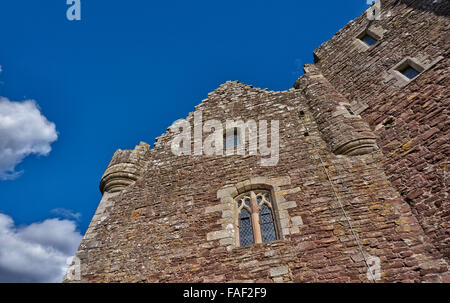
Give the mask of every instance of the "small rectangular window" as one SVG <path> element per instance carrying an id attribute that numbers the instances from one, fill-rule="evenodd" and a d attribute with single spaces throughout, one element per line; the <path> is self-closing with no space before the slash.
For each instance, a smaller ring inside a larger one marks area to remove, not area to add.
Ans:
<path id="1" fill-rule="evenodd" d="M 390 75 L 386 78 L 385 82 L 393 78 L 397 80 L 396 86 L 403 87 L 420 76 L 426 69 L 430 67 L 428 64 L 428 67 L 422 62 L 412 57 L 406 57 L 393 67 L 389 71 Z"/>
<path id="2" fill-rule="evenodd" d="M 364 42 L 367 46 L 374 46 L 372 45 L 376 44 L 377 40 L 378 39 L 376 39 L 367 33 L 365 33 L 361 38 L 360 36 L 360 40 Z"/>
<path id="3" fill-rule="evenodd" d="M 237 146 L 240 144 L 240 132 L 238 128 L 236 127 L 229 130 L 224 134 L 224 146 L 225 148 Z"/>

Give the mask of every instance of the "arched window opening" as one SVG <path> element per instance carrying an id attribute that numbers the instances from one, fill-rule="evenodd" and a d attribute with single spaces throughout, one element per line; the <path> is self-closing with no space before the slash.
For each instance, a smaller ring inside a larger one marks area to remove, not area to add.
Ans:
<path id="1" fill-rule="evenodd" d="M 274 241 L 278 239 L 277 227 L 270 192 L 266 190 L 255 190 L 243 194 L 237 197 L 235 200 L 237 208 L 237 225 L 239 228 L 239 242 L 241 247 L 249 246 L 254 244 Z"/>

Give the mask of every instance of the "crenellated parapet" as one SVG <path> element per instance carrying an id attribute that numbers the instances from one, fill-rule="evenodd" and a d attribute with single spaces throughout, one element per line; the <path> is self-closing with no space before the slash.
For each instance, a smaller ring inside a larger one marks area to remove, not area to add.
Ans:
<path id="1" fill-rule="evenodd" d="M 142 142 L 132 150 L 117 150 L 114 154 L 105 172 L 104 173 L 100 182 L 100 191 L 104 194 L 105 192 L 112 193 L 119 192 L 129 185 L 136 181 L 143 172 L 148 162 L 147 158 L 147 154 L 149 151 L 149 144 Z"/>
<path id="2" fill-rule="evenodd" d="M 376 142 L 376 137 L 366 122 L 358 115 L 353 111 L 349 100 L 339 93 L 321 73 L 315 65 L 305 65 L 305 74 L 295 82 L 294 87 L 303 91 L 311 111 L 318 126 L 323 138 L 327 143 L 333 153 L 340 155 L 354 156 L 366 154 L 370 153 L 378 149 Z"/>

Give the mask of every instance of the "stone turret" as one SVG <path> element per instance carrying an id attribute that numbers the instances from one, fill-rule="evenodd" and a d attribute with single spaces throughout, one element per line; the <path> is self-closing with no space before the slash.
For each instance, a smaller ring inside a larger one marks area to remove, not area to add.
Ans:
<path id="1" fill-rule="evenodd" d="M 104 194 L 105 192 L 112 193 L 119 192 L 129 185 L 136 181 L 137 179 L 142 173 L 147 163 L 146 159 L 146 155 L 149 150 L 149 144 L 142 142 L 132 150 L 117 150 L 114 154 L 105 172 L 104 173 L 100 182 L 100 191 Z"/>
<path id="2" fill-rule="evenodd" d="M 101 245 L 99 241 L 95 240 L 98 234 L 98 229 L 104 220 L 108 218 L 115 205 L 115 197 L 119 196 L 122 191 L 128 186 L 135 182 L 144 172 L 149 161 L 149 143 L 141 142 L 132 150 L 122 150 L 118 149 L 114 154 L 107 168 L 104 173 L 100 182 L 100 190 L 103 196 L 88 228 L 81 244 L 64 278 L 64 282 L 81 282 L 80 273 L 87 263 L 87 255 L 86 251 L 92 248 L 99 248 Z"/>
<path id="3" fill-rule="evenodd" d="M 370 153 L 378 149 L 376 143 L 376 137 L 366 122 L 358 115 L 353 111 L 350 103 L 345 97 L 336 90 L 314 65 L 304 65 L 305 74 L 295 82 L 294 87 L 303 91 L 313 116 L 317 123 L 323 138 L 327 143 L 332 152 L 339 155 L 356 156 Z"/>

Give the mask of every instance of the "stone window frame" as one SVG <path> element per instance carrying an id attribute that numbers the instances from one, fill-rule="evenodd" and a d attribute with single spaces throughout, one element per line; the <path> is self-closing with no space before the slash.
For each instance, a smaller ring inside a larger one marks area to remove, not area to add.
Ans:
<path id="1" fill-rule="evenodd" d="M 364 30 L 357 35 L 354 39 L 354 43 L 357 49 L 358 49 L 362 52 L 364 52 L 370 49 L 375 47 L 380 44 L 386 30 L 382 29 L 383 28 L 373 27 L 374 26 L 366 28 Z M 369 45 L 365 43 L 362 39 L 363 37 L 367 35 L 371 37 L 377 41 L 373 45 Z"/>
<path id="2" fill-rule="evenodd" d="M 291 216 L 288 210 L 297 207 L 296 201 L 288 201 L 284 196 L 302 191 L 299 186 L 281 190 L 280 186 L 287 186 L 292 185 L 291 180 L 289 176 L 282 176 L 280 177 L 254 177 L 232 185 L 228 185 L 222 188 L 217 191 L 217 197 L 220 201 L 220 203 L 205 208 L 205 215 L 210 215 L 216 212 L 220 212 L 221 216 L 216 222 L 222 229 L 209 232 L 206 236 L 206 241 L 219 241 L 219 245 L 225 247 L 229 251 L 238 248 L 243 249 L 255 246 L 254 245 L 241 247 L 236 234 L 238 231 L 235 220 L 237 203 L 235 203 L 235 198 L 239 195 L 248 191 L 261 189 L 270 191 L 272 196 L 274 211 L 273 215 L 276 219 L 276 224 L 278 224 L 278 241 L 283 241 L 290 235 L 299 234 L 303 225 L 303 221 L 301 216 Z M 274 242 L 265 242 L 257 245 L 263 245 Z"/>
<path id="3" fill-rule="evenodd" d="M 356 38 L 366 46 L 367 46 L 367 49 L 375 46 L 380 40 L 381 39 L 380 36 L 379 36 L 369 29 L 366 29 L 357 36 Z M 375 40 L 375 43 L 371 45 L 369 45 L 362 39 L 366 36 L 368 36 Z"/>
<path id="4" fill-rule="evenodd" d="M 274 198 L 273 189 L 263 188 L 256 188 L 237 195 L 234 199 L 234 223 L 236 231 L 237 231 L 235 235 L 236 239 L 235 244 L 242 247 L 240 239 L 240 214 L 243 208 L 246 208 L 251 216 L 252 230 L 254 241 L 253 245 L 271 242 L 281 239 L 280 226 L 279 221 L 276 215 L 277 213 L 276 203 Z M 272 241 L 264 241 L 261 229 L 260 214 L 260 206 L 266 204 L 271 210 L 274 230 L 276 239 Z M 257 197 L 263 193 L 268 193 L 269 196 L 269 200 L 263 198 L 259 206 L 257 202 Z M 244 202 L 239 208 L 239 199 L 244 199 L 249 197 L 250 202 L 247 207 Z M 257 205 L 253 205 L 254 202 Z M 260 186 L 267 187 L 262 185 Z"/>
<path id="5" fill-rule="evenodd" d="M 394 71 L 406 81 L 412 81 L 418 77 L 425 71 L 425 67 L 419 62 L 414 59 L 415 58 L 406 57 L 396 65 L 393 68 Z M 411 67 L 418 72 L 418 75 L 411 79 L 404 75 L 403 72 L 407 67 Z"/>
<path id="6" fill-rule="evenodd" d="M 399 88 L 403 88 L 414 81 L 418 78 L 425 72 L 431 68 L 436 64 L 444 58 L 441 56 L 437 57 L 436 59 L 430 62 L 423 57 L 417 58 L 419 57 L 410 57 L 405 57 L 391 68 L 384 77 L 384 81 L 387 82 L 393 79 L 396 80 L 394 84 Z M 418 75 L 411 79 L 404 75 L 402 72 L 407 66 L 410 66 L 420 73 Z M 425 63 L 428 61 L 430 63 Z"/>

